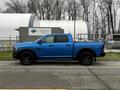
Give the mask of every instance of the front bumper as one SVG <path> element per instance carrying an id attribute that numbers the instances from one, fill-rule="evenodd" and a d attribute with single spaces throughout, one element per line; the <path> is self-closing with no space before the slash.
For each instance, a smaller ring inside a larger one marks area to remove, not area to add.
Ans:
<path id="1" fill-rule="evenodd" d="M 14 51 L 12 54 L 12 55 L 14 59 L 19 59 L 18 54 L 19 53 Z"/>
<path id="2" fill-rule="evenodd" d="M 107 54 L 104 52 L 103 52 L 99 54 L 101 55 L 99 56 L 103 57 Z"/>

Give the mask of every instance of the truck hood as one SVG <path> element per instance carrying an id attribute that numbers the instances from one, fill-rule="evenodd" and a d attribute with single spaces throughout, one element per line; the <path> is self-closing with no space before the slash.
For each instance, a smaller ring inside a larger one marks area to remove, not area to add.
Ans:
<path id="1" fill-rule="evenodd" d="M 36 43 L 34 42 L 22 42 L 24 43 L 19 43 L 14 46 L 24 46 L 25 45 L 29 46 L 30 45 L 34 45 Z"/>

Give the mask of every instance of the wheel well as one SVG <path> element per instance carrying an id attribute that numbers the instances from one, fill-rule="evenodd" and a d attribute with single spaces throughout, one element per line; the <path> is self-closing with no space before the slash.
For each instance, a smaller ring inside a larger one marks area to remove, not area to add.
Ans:
<path id="1" fill-rule="evenodd" d="M 35 52 L 31 50 L 27 49 L 23 49 L 25 50 L 21 50 L 18 55 L 18 59 L 20 55 L 20 54 L 24 52 L 28 52 L 32 53 L 35 59 L 37 58 Z"/>
<path id="2" fill-rule="evenodd" d="M 86 48 L 84 49 L 79 50 L 78 54 L 77 55 L 77 59 L 80 53 L 81 54 L 83 52 L 87 52 L 91 53 L 95 58 L 96 56 L 95 50 L 94 52 L 92 49 Z"/>

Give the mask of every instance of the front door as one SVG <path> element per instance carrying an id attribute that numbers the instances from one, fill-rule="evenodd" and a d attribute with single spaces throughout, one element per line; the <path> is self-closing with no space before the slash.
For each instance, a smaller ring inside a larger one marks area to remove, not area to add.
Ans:
<path id="1" fill-rule="evenodd" d="M 41 39 L 41 43 L 39 47 L 40 47 L 39 53 L 39 57 L 42 58 L 48 57 L 52 57 L 54 52 L 55 52 L 54 49 L 54 36 L 50 35 L 46 36 Z"/>
<path id="2" fill-rule="evenodd" d="M 39 57 L 45 58 L 50 57 L 72 57 L 73 47 L 72 43 L 70 43 L 67 35 L 49 35 L 47 36 L 42 39 L 42 42 L 40 46 Z"/>

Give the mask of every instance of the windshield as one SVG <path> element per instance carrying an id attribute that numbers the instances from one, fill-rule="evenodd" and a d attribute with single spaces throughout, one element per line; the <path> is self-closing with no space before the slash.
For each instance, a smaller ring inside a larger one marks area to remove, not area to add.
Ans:
<path id="1" fill-rule="evenodd" d="M 34 41 L 36 42 L 40 42 L 40 40 L 44 37 L 41 37 L 36 40 Z"/>

